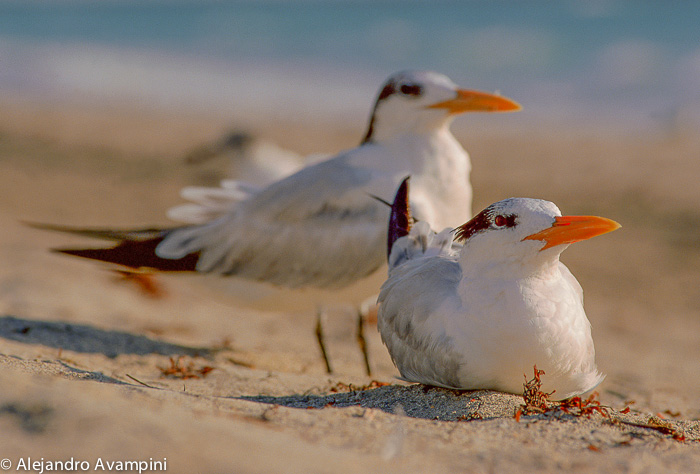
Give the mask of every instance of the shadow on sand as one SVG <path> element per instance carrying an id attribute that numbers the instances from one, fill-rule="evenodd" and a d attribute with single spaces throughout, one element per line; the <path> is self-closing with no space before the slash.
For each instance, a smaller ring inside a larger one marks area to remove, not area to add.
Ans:
<path id="1" fill-rule="evenodd" d="M 391 385 L 373 389 L 317 395 L 261 396 L 244 396 L 237 399 L 301 409 L 318 409 L 328 407 L 339 407 L 360 406 L 364 408 L 378 409 L 388 413 L 400 413 L 410 417 L 448 421 L 512 417 L 523 401 L 522 397 L 491 391 L 458 391 L 416 384 L 408 386 L 398 385 Z"/>
<path id="2" fill-rule="evenodd" d="M 211 349 L 189 347 L 156 340 L 143 336 L 122 332 L 102 329 L 86 325 L 63 322 L 22 319 L 11 316 L 2 316 L 0 320 L 0 337 L 6 339 L 28 344 L 39 344 L 50 347 L 84 353 L 100 353 L 111 358 L 124 354 L 145 355 L 149 354 L 172 355 L 207 356 L 211 354 Z"/>

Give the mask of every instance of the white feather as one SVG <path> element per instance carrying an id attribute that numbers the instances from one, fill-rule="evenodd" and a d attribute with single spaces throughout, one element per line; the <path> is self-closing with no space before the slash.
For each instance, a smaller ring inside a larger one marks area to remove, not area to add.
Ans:
<path id="1" fill-rule="evenodd" d="M 219 188 L 189 186 L 182 189 L 180 193 L 181 197 L 191 202 L 171 208 L 166 212 L 169 219 L 188 224 L 201 224 L 209 222 L 222 216 L 229 212 L 232 206 L 241 201 L 248 199 L 254 194 L 260 191 L 261 187 L 239 181 L 233 180 L 223 180 Z"/>

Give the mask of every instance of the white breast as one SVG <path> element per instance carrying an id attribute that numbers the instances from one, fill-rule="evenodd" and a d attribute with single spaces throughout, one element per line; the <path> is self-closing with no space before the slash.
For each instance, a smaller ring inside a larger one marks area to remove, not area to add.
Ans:
<path id="1" fill-rule="evenodd" d="M 556 390 L 555 398 L 564 398 L 590 390 L 602 380 L 594 361 L 594 349 L 588 320 L 583 309 L 582 292 L 579 284 L 564 265 L 559 262 L 551 271 L 516 280 L 497 280 L 463 281 L 459 287 L 463 306 L 460 312 L 446 317 L 455 334 L 452 348 L 455 357 L 462 361 L 459 376 L 461 385 L 485 385 L 508 392 L 521 393 L 526 375 L 530 379 L 535 365 L 547 374 L 543 379 L 543 389 L 547 391 Z"/>
<path id="2" fill-rule="evenodd" d="M 404 378 L 410 381 L 459 389 L 493 389 L 514 393 L 522 393 L 525 376 L 531 377 L 534 365 L 545 372 L 543 390 L 557 390 L 553 398 L 564 398 L 590 390 L 602 380 L 595 366 L 590 326 L 583 310 L 580 286 L 562 263 L 549 274 L 518 280 L 484 278 L 464 281 L 458 264 L 453 257 L 416 258 L 400 266 L 390 275 L 380 295 L 379 329 L 396 365 Z"/>

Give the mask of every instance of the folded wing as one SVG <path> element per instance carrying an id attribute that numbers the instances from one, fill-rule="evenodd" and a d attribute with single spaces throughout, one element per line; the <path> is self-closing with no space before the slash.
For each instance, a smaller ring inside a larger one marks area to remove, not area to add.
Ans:
<path id="1" fill-rule="evenodd" d="M 199 255 L 196 271 L 238 276 L 290 287 L 313 286 L 327 288 L 342 287 L 374 272 L 384 263 L 382 249 L 386 234 L 387 208 L 370 197 L 375 188 L 394 188 L 393 177 L 380 175 L 367 169 L 354 166 L 342 157 L 315 165 L 270 186 L 233 206 L 226 214 L 207 224 L 182 228 L 168 234 L 155 250 L 160 258 L 179 259 L 191 254 Z"/>

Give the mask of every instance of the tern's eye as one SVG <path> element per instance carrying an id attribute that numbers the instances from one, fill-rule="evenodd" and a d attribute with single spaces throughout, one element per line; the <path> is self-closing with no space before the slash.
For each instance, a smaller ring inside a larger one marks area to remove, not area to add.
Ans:
<path id="1" fill-rule="evenodd" d="M 517 216 L 513 214 L 498 214 L 493 219 L 493 225 L 498 228 L 504 228 L 502 227 L 510 228 L 514 228 L 517 224 Z"/>
<path id="2" fill-rule="evenodd" d="M 403 94 L 409 96 L 417 97 L 421 95 L 423 91 L 421 86 L 415 84 L 407 83 L 401 85 L 399 90 Z"/>

